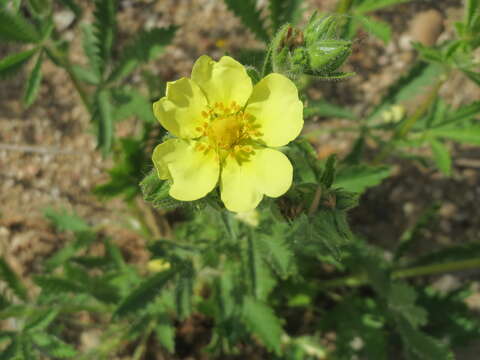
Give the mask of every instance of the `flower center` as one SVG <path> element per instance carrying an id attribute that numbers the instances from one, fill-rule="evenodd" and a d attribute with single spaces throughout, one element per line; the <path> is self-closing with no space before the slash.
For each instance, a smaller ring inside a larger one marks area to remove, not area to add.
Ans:
<path id="1" fill-rule="evenodd" d="M 237 158 L 237 160 L 247 160 L 249 155 L 253 154 L 253 146 L 263 134 L 259 131 L 260 127 L 256 122 L 254 117 L 243 110 L 233 101 L 228 105 L 219 102 L 201 113 L 204 120 L 202 126 L 195 129 L 198 131 L 201 138 L 197 148 L 201 151 L 208 151 L 213 148 L 217 153 L 223 157 L 231 155 Z"/>

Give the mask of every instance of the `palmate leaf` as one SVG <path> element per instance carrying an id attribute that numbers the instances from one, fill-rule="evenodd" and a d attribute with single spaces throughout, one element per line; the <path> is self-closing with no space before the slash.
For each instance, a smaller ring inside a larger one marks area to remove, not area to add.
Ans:
<path id="1" fill-rule="evenodd" d="M 23 51 L 19 53 L 9 55 L 5 57 L 0 60 L 0 79 L 15 75 L 30 59 L 36 52 L 38 50 L 35 48 L 29 50 Z"/>
<path id="2" fill-rule="evenodd" d="M 269 0 L 269 4 L 270 16 L 272 28 L 273 33 L 276 33 L 282 25 L 286 23 L 290 23 L 295 24 L 297 21 L 300 14 L 300 6 L 302 2 L 301 0 Z"/>
<path id="3" fill-rule="evenodd" d="M 123 299 L 113 315 L 114 318 L 121 317 L 144 308 L 149 303 L 157 297 L 163 288 L 172 278 L 176 273 L 172 268 L 172 270 L 161 272 L 153 275 L 145 280 L 124 299 Z"/>
<path id="4" fill-rule="evenodd" d="M 40 33 L 36 30 L 34 26 L 28 22 L 23 17 L 20 13 L 13 14 L 12 12 L 5 10 L 0 10 L 0 40 L 7 41 L 25 43 L 35 43 L 40 41 Z"/>
<path id="5" fill-rule="evenodd" d="M 28 108 L 35 100 L 37 96 L 41 81 L 42 77 L 41 68 L 43 61 L 43 53 L 44 52 L 40 51 L 38 56 L 37 61 L 27 81 L 25 92 L 23 97 L 23 101 L 24 105 Z"/>
<path id="6" fill-rule="evenodd" d="M 111 82 L 117 81 L 122 79 L 129 75 L 136 67 L 140 63 L 146 63 L 152 60 L 157 56 L 161 55 L 164 51 L 166 46 L 170 44 L 178 28 L 174 26 L 163 28 L 156 28 L 149 30 L 142 30 L 123 51 L 118 64 L 113 70 L 109 77 L 108 81 Z"/>
<path id="7" fill-rule="evenodd" d="M 250 296 L 245 296 L 242 312 L 242 319 L 249 330 L 260 338 L 260 339 L 267 347 L 278 355 L 280 354 L 281 336 L 283 332 L 280 321 L 270 307 L 261 301 L 257 300 Z"/>
<path id="8" fill-rule="evenodd" d="M 14 294 L 23 300 L 28 300 L 28 295 L 27 290 L 19 278 L 3 258 L 0 258 L 0 281 L 4 281 L 8 287 L 8 288 L 12 290 Z"/>
<path id="9" fill-rule="evenodd" d="M 106 65 L 109 61 L 116 31 L 116 17 L 115 19 L 117 4 L 117 0 L 95 0 L 94 23 L 94 31 L 96 50 L 100 60 L 100 73 L 103 73 Z"/>
<path id="10" fill-rule="evenodd" d="M 264 41 L 265 43 L 269 42 L 270 37 L 266 30 L 264 22 L 259 11 L 256 6 L 256 0 L 244 0 L 240 1 L 236 0 L 224 0 L 227 6 L 242 22 L 249 30 L 251 30 L 258 40 Z"/>

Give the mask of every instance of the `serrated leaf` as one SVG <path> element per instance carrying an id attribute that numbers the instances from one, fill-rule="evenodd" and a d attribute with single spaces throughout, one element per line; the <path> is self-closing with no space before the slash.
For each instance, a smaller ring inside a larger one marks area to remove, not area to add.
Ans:
<path id="1" fill-rule="evenodd" d="M 85 292 L 85 288 L 82 284 L 63 278 L 51 276 L 35 276 L 33 280 L 40 287 L 47 293 L 70 293 L 68 292 L 76 293 L 80 293 Z"/>
<path id="2" fill-rule="evenodd" d="M 75 240 L 62 247 L 62 248 L 50 257 L 45 263 L 47 271 L 52 271 L 56 268 L 60 266 L 65 264 L 69 260 L 75 256 L 79 250 L 86 248 L 95 241 L 96 237 L 95 233 L 88 231 L 78 232 L 75 235 Z"/>
<path id="3" fill-rule="evenodd" d="M 41 332 L 32 334 L 31 338 L 33 342 L 45 352 L 49 355 L 55 358 L 70 358 L 77 355 L 77 351 L 70 345 L 64 342 L 57 337 L 53 335 Z"/>
<path id="4" fill-rule="evenodd" d="M 417 297 L 417 295 L 413 287 L 401 282 L 391 284 L 388 296 L 388 304 L 389 308 L 404 317 L 410 324 L 414 328 L 418 328 L 427 324 L 427 314 L 426 310 L 420 307 L 415 304 Z"/>
<path id="5" fill-rule="evenodd" d="M 51 221 L 57 230 L 61 232 L 65 231 L 80 232 L 86 232 L 91 230 L 90 226 L 85 222 L 85 220 L 73 213 L 69 214 L 66 210 L 56 211 L 52 208 L 48 208 L 44 210 L 44 215 L 47 219 Z"/>
<path id="6" fill-rule="evenodd" d="M 93 85 L 97 85 L 99 84 L 101 80 L 97 71 L 90 69 L 77 65 L 72 65 L 71 69 L 72 71 L 79 80 L 88 84 Z"/>
<path id="7" fill-rule="evenodd" d="M 285 277 L 289 275 L 293 259 L 293 253 L 290 247 L 285 240 L 284 233 L 285 230 L 283 226 L 278 225 L 276 227 L 278 231 L 274 231 L 272 235 L 265 235 L 257 237 L 255 240 L 258 244 L 260 248 L 261 254 L 272 266 L 281 277 Z"/>
<path id="8" fill-rule="evenodd" d="M 278 355 L 281 353 L 281 336 L 283 332 L 280 321 L 270 307 L 264 303 L 249 296 L 245 296 L 242 311 L 242 318 L 249 330 L 260 338 L 260 339 L 267 347 Z"/>
<path id="9" fill-rule="evenodd" d="M 357 14 L 363 14 L 369 12 L 375 11 L 383 8 L 386 7 L 410 1 L 411 0 L 365 0 L 359 5 L 354 8 L 354 12 Z"/>
<path id="10" fill-rule="evenodd" d="M 381 40 L 387 45 L 390 41 L 392 33 L 392 30 L 388 23 L 382 22 L 384 21 L 377 20 L 371 17 L 358 16 L 358 19 L 366 30 L 367 32 L 372 34 Z"/>
<path id="11" fill-rule="evenodd" d="M 331 187 L 335 180 L 336 174 L 336 156 L 335 154 L 328 156 L 326 163 L 325 162 L 325 167 L 320 179 L 320 183 L 324 185 L 327 190 Z"/>
<path id="12" fill-rule="evenodd" d="M 449 125 L 452 125 L 458 122 L 459 123 L 472 119 L 476 115 L 480 114 L 480 101 L 476 101 L 469 104 L 460 107 L 453 111 L 448 114 L 444 120 L 439 123 L 434 123 L 433 128 L 437 128 Z"/>
<path id="13" fill-rule="evenodd" d="M 8 55 L 0 60 L 0 79 L 15 75 L 28 61 L 35 54 L 37 50 L 36 48 L 28 50 L 19 53 Z"/>
<path id="14" fill-rule="evenodd" d="M 140 184 L 141 189 L 145 200 L 151 203 L 153 207 L 162 208 L 174 208 L 182 205 L 182 202 L 179 201 L 170 197 L 169 194 L 170 185 L 169 185 L 168 181 L 160 180 L 155 169 L 154 169 L 144 178 Z"/>
<path id="15" fill-rule="evenodd" d="M 123 87 L 121 91 L 113 92 L 112 97 L 117 104 L 114 111 L 114 117 L 116 121 L 120 121 L 132 116 L 137 116 L 145 122 L 150 123 L 156 122 L 152 109 L 152 103 L 149 98 L 148 98 L 138 91 L 132 88 L 127 88 Z"/>
<path id="16" fill-rule="evenodd" d="M 0 280 L 6 283 L 6 284 L 13 292 L 17 296 L 21 299 L 25 301 L 28 299 L 28 293 L 26 288 L 23 284 L 20 279 L 10 267 L 4 259 L 0 257 Z"/>
<path id="17" fill-rule="evenodd" d="M 101 65 L 102 61 L 100 57 L 99 51 L 97 47 L 97 40 L 92 26 L 88 24 L 84 24 L 81 26 L 82 32 L 82 44 L 84 52 L 87 58 L 89 63 L 89 67 L 93 77 L 100 79 L 101 77 Z"/>
<path id="18" fill-rule="evenodd" d="M 136 67 L 140 63 L 146 63 L 152 60 L 156 57 L 160 55 L 165 51 L 165 47 L 171 43 L 178 28 L 174 26 L 163 28 L 156 28 L 149 30 L 142 30 L 124 50 L 119 62 L 110 75 L 108 81 L 111 82 L 117 81 L 122 79 L 129 75 Z"/>
<path id="19" fill-rule="evenodd" d="M 155 334 L 157 339 L 159 343 L 169 351 L 169 353 L 173 354 L 175 350 L 175 327 L 171 323 L 166 314 L 162 316 L 160 316 L 158 323 L 155 328 Z"/>
<path id="20" fill-rule="evenodd" d="M 176 279 L 175 284 L 175 299 L 176 311 L 180 319 L 184 320 L 190 316 L 192 312 L 193 285 L 194 273 L 193 266 L 189 263 L 184 270 L 179 273 Z"/>
<path id="21" fill-rule="evenodd" d="M 27 22 L 19 12 L 15 14 L 7 10 L 0 10 L 0 39 L 4 41 L 8 41 L 26 43 L 34 43 L 40 41 L 39 33 L 34 26 Z"/>
<path id="22" fill-rule="evenodd" d="M 454 360 L 453 354 L 448 350 L 446 346 L 437 340 L 414 328 L 406 319 L 399 317 L 397 320 L 397 328 L 401 336 L 406 348 L 409 352 L 413 353 L 423 360 Z"/>
<path id="23" fill-rule="evenodd" d="M 374 167 L 363 165 L 356 166 L 351 166 L 338 170 L 333 187 L 342 188 L 348 191 L 361 193 L 368 188 L 379 184 L 390 175 L 391 169 L 387 166 L 382 166 Z"/>
<path id="24" fill-rule="evenodd" d="M 116 30 L 116 17 L 117 0 L 95 0 L 94 23 L 94 30 L 96 50 L 100 60 L 100 73 L 103 73 L 106 65 L 110 59 L 113 44 Z"/>
<path id="25" fill-rule="evenodd" d="M 34 316 L 30 319 L 28 321 L 25 325 L 23 330 L 32 332 L 33 331 L 41 331 L 45 329 L 55 320 L 59 313 L 59 309 L 50 309 L 45 311 L 40 311 L 34 314 Z"/>
<path id="26" fill-rule="evenodd" d="M 113 315 L 114 318 L 121 317 L 144 308 L 147 304 L 155 299 L 163 288 L 171 279 L 175 274 L 175 270 L 170 270 L 155 274 L 145 280 L 124 299 L 123 299 Z"/>
<path id="27" fill-rule="evenodd" d="M 435 162 L 437 166 L 445 175 L 450 176 L 451 174 L 452 160 L 449 152 L 446 146 L 440 142 L 434 139 L 430 139 L 429 141 L 432 152 L 433 153 Z"/>
<path id="28" fill-rule="evenodd" d="M 272 27 L 272 32 L 275 33 L 279 30 L 281 26 L 287 23 L 295 24 L 299 18 L 300 12 L 300 6 L 303 2 L 300 0 L 269 0 L 269 4 L 270 16 Z"/>
<path id="29" fill-rule="evenodd" d="M 23 100 L 24 105 L 28 108 L 35 100 L 37 96 L 41 81 L 42 77 L 41 67 L 43 62 L 43 53 L 44 52 L 40 51 L 38 56 L 37 61 L 27 81 L 27 85 L 26 86 L 24 95 Z"/>
<path id="30" fill-rule="evenodd" d="M 258 243 L 250 237 L 248 240 L 247 256 L 248 272 L 247 276 L 248 278 L 250 287 L 255 298 L 261 300 L 265 301 L 276 283 L 270 271 L 261 255 L 261 250 Z"/>
<path id="31" fill-rule="evenodd" d="M 454 140 L 458 142 L 463 143 L 475 145 L 480 145 L 480 126 L 473 125 L 475 126 L 460 128 L 450 127 L 446 127 L 436 128 L 432 129 L 428 132 L 430 136 Z"/>
<path id="32" fill-rule="evenodd" d="M 316 115 L 326 117 L 332 117 L 348 119 L 354 120 L 356 117 L 351 111 L 343 107 L 338 106 L 325 101 L 319 101 L 315 102 L 304 108 L 304 117 L 308 118 Z"/>
<path id="33" fill-rule="evenodd" d="M 264 20 L 262 19 L 260 11 L 256 7 L 257 2 L 254 0 L 244 0 L 240 1 L 236 0 L 224 0 L 227 6 L 242 22 L 245 26 L 253 32 L 257 39 L 268 43 L 270 39 L 269 35 L 265 29 Z"/>
<path id="34" fill-rule="evenodd" d="M 102 151 L 105 156 L 108 153 L 112 147 L 114 134 L 113 113 L 112 105 L 110 101 L 110 91 L 106 89 L 102 89 L 98 94 L 96 98 L 96 107 L 95 116 L 98 123 L 98 146 Z"/>

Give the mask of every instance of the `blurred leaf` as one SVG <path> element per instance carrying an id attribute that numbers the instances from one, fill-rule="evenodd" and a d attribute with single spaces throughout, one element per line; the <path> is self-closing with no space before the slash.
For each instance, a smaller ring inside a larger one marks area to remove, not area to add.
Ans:
<path id="1" fill-rule="evenodd" d="M 437 166 L 445 175 L 449 176 L 451 175 L 452 161 L 450 154 L 446 146 L 442 143 L 434 139 L 430 139 L 429 141 L 432 152 L 433 153 L 435 162 Z"/>
<path id="2" fill-rule="evenodd" d="M 254 33 L 258 40 L 268 43 L 270 38 L 265 28 L 264 21 L 261 16 L 260 12 L 256 6 L 257 2 L 254 0 L 244 0 L 240 1 L 236 0 L 224 0 L 227 6 L 236 16 L 240 18 L 241 22 L 249 29 Z"/>
<path id="3" fill-rule="evenodd" d="M 13 54 L 8 55 L 0 60 L 0 79 L 15 75 L 37 51 L 34 47 L 33 49 L 27 50 L 19 53 Z"/>
<path id="4" fill-rule="evenodd" d="M 28 79 L 23 99 L 23 103 L 27 108 L 32 105 L 35 100 L 37 96 L 41 81 L 42 77 L 41 68 L 43 61 L 43 53 L 44 52 L 40 51 L 38 56 L 37 61 Z"/>
<path id="5" fill-rule="evenodd" d="M 449 112 L 445 119 L 439 123 L 435 122 L 433 127 L 435 128 L 454 124 L 458 122 L 460 123 L 464 121 L 472 119 L 474 116 L 480 114 L 480 101 L 476 101 L 469 104 L 461 106 L 457 109 L 452 112 Z"/>
<path id="6" fill-rule="evenodd" d="M 277 282 L 273 277 L 271 272 L 264 260 L 262 256 L 261 249 L 256 240 L 249 237 L 248 242 L 247 256 L 248 262 L 248 277 L 249 283 L 255 298 L 259 300 L 266 301 L 267 297 Z"/>
<path id="7" fill-rule="evenodd" d="M 294 255 L 292 250 L 286 241 L 284 234 L 285 234 L 285 226 L 280 223 L 276 223 L 273 227 L 271 234 L 263 233 L 254 240 L 258 245 L 260 251 L 263 258 L 270 263 L 274 270 L 282 277 L 286 277 L 291 274 L 291 269 L 294 259 Z"/>
<path id="8" fill-rule="evenodd" d="M 120 80 L 129 75 L 136 67 L 140 63 L 147 63 L 165 52 L 165 47 L 171 43 L 178 28 L 174 26 L 163 28 L 156 28 L 149 30 L 142 30 L 123 51 L 118 64 L 113 70 L 109 77 L 108 81 L 112 82 Z"/>
<path id="9" fill-rule="evenodd" d="M 96 240 L 96 234 L 92 232 L 88 231 L 83 231 L 75 233 L 75 240 L 66 244 L 54 254 L 49 258 L 45 262 L 46 270 L 51 272 L 56 268 L 65 264 L 71 259 L 76 256 L 79 250 L 87 248 L 91 244 Z"/>
<path id="10" fill-rule="evenodd" d="M 7 10 L 0 10 L 0 39 L 4 41 L 8 41 L 25 43 L 34 43 L 40 41 L 39 33 L 34 26 L 29 23 L 19 12 L 15 14 Z"/>
<path id="11" fill-rule="evenodd" d="M 256 334 L 267 347 L 278 355 L 281 353 L 281 336 L 283 332 L 280 321 L 275 315 L 273 311 L 269 306 L 262 302 L 257 300 L 250 296 L 246 296 L 244 299 L 242 318 L 246 325 L 252 333 Z"/>
<path id="12" fill-rule="evenodd" d="M 180 206 L 184 204 L 184 202 L 179 201 L 170 197 L 169 194 L 170 185 L 168 181 L 159 179 L 158 175 L 156 170 L 154 169 L 141 181 L 140 186 L 145 200 L 151 203 L 153 207 L 162 208 L 174 208 Z"/>
<path id="13" fill-rule="evenodd" d="M 72 71 L 79 80 L 88 84 L 93 85 L 97 85 L 99 84 L 101 79 L 100 78 L 98 72 L 94 71 L 93 69 L 89 69 L 78 65 L 72 65 L 71 69 Z"/>
<path id="14" fill-rule="evenodd" d="M 274 34 L 279 30 L 281 26 L 287 23 L 292 23 L 290 24 L 295 25 L 301 13 L 300 6 L 302 4 L 302 0 L 269 0 L 270 17 L 272 26 L 272 31 Z"/>
<path id="15" fill-rule="evenodd" d="M 95 116 L 98 122 L 98 147 L 102 149 L 103 154 L 106 155 L 110 150 L 112 146 L 114 134 L 113 113 L 112 105 L 110 101 L 110 91 L 106 89 L 102 89 L 98 94 L 96 98 L 96 107 Z"/>
<path id="16" fill-rule="evenodd" d="M 337 188 L 342 188 L 348 191 L 361 193 L 370 187 L 377 185 L 390 176 L 391 169 L 387 166 L 379 166 L 375 167 L 364 165 L 359 165 L 357 166 L 352 166 L 341 168 L 338 172 L 333 186 Z"/>
<path id="17" fill-rule="evenodd" d="M 4 349 L 2 351 L 0 354 L 0 360 L 19 360 L 19 356 L 16 356 L 20 349 L 20 344 L 17 337 L 14 338 L 13 337 L 9 345 Z"/>
<path id="18" fill-rule="evenodd" d="M 304 117 L 309 118 L 315 115 L 325 117 L 333 117 L 354 120 L 357 118 L 349 109 L 335 105 L 325 101 L 317 101 L 319 102 L 314 102 L 308 106 L 304 108 Z"/>
<path id="19" fill-rule="evenodd" d="M 103 74 L 105 66 L 109 63 L 116 30 L 116 18 L 117 0 L 95 0 L 94 23 L 94 35 L 95 51 L 101 61 L 100 64 L 100 74 Z"/>
<path id="20" fill-rule="evenodd" d="M 114 112 L 114 117 L 117 122 L 132 116 L 136 116 L 148 123 L 155 123 L 155 118 L 152 109 L 152 102 L 145 96 L 136 89 L 124 87 L 112 93 L 113 100 L 117 103 Z"/>
<path id="21" fill-rule="evenodd" d="M 49 276 L 39 275 L 34 277 L 33 281 L 47 293 L 81 293 L 85 292 L 84 284 L 80 284 L 76 282 L 69 279 L 61 278 L 57 276 Z"/>
<path id="22" fill-rule="evenodd" d="M 158 323 L 155 328 L 155 334 L 158 341 L 161 345 L 167 349 L 169 353 L 173 354 L 175 351 L 175 329 L 171 322 L 166 315 L 162 315 L 159 319 Z"/>
<path id="23" fill-rule="evenodd" d="M 448 350 L 446 346 L 437 340 L 414 328 L 406 319 L 399 317 L 397 320 L 397 328 L 399 331 L 405 345 L 404 347 L 408 352 L 416 355 L 419 359 L 426 360 L 454 360 L 453 354 Z"/>
<path id="24" fill-rule="evenodd" d="M 337 170 L 336 169 L 336 155 L 334 154 L 328 157 L 325 164 L 325 167 L 320 179 L 320 183 L 323 184 L 326 189 L 328 189 L 331 187 L 335 180 Z"/>
<path id="25" fill-rule="evenodd" d="M 59 313 L 59 309 L 49 309 L 45 311 L 37 311 L 34 315 L 25 325 L 23 331 L 27 331 L 31 332 L 44 330 L 55 320 Z"/>
<path id="26" fill-rule="evenodd" d="M 365 0 L 359 5 L 355 7 L 354 8 L 354 12 L 357 14 L 363 14 L 369 12 L 375 11 L 383 8 L 386 7 L 410 1 L 411 0 Z"/>
<path id="27" fill-rule="evenodd" d="M 28 299 L 28 294 L 27 290 L 23 284 L 20 279 L 3 258 L 0 258 L 0 280 L 4 281 L 6 284 L 13 292 L 19 298 L 25 301 Z"/>
<path id="28" fill-rule="evenodd" d="M 384 21 L 377 20 L 371 17 L 358 16 L 358 19 L 362 24 L 368 33 L 370 33 L 381 40 L 387 45 L 390 41 L 392 33 L 392 30 L 388 23 L 382 22 Z"/>
<path id="29" fill-rule="evenodd" d="M 48 208 L 44 210 L 44 216 L 50 221 L 51 221 L 58 231 L 62 232 L 62 231 L 85 232 L 90 231 L 90 227 L 85 221 L 85 220 L 75 214 L 70 214 L 64 209 L 60 211 L 56 211 L 52 208 Z"/>
<path id="30" fill-rule="evenodd" d="M 388 304 L 389 308 L 397 313 L 402 315 L 404 319 L 408 321 L 413 328 L 418 328 L 427 324 L 427 314 L 426 310 L 414 304 L 416 303 L 417 295 L 414 288 L 402 282 L 397 282 L 391 284 L 388 296 Z"/>
<path id="31" fill-rule="evenodd" d="M 375 107 L 368 117 L 368 121 L 378 116 L 389 107 L 393 105 L 407 100 L 424 91 L 427 86 L 431 85 L 438 80 L 439 76 L 443 74 L 444 68 L 438 64 L 429 64 L 421 62 L 414 65 L 406 75 L 399 78 L 388 90 L 387 94 L 382 99 L 381 103 Z"/>
<path id="32" fill-rule="evenodd" d="M 99 51 L 97 47 L 97 41 L 96 36 L 94 32 L 94 28 L 89 24 L 82 24 L 82 44 L 84 52 L 88 60 L 91 73 L 90 77 L 101 80 L 101 70 L 102 66 L 101 63 L 102 61 L 100 57 Z"/>
<path id="33" fill-rule="evenodd" d="M 176 312 L 181 320 L 184 320 L 191 316 L 192 310 L 192 306 L 194 273 L 193 265 L 190 263 L 184 265 L 184 268 L 178 274 L 175 280 L 175 298 Z"/>
<path id="34" fill-rule="evenodd" d="M 70 358 L 77 355 L 77 351 L 70 345 L 64 342 L 55 336 L 43 332 L 33 333 L 31 338 L 35 345 L 42 349 L 46 353 L 52 357 L 57 358 Z"/>
<path id="35" fill-rule="evenodd" d="M 466 0 L 465 9 L 465 22 L 470 28 L 474 22 L 473 19 L 474 21 L 475 16 L 479 16 L 480 8 L 480 0 Z"/>
<path id="36" fill-rule="evenodd" d="M 428 131 L 429 135 L 436 137 L 450 139 L 462 143 L 477 145 L 480 145 L 480 126 L 476 125 L 462 128 L 452 127 L 445 127 L 435 128 Z"/>
<path id="37" fill-rule="evenodd" d="M 172 278 L 175 274 L 175 270 L 170 270 L 158 273 L 157 273 L 144 280 L 125 298 L 121 302 L 113 315 L 114 318 L 122 317 L 130 313 L 135 312 L 145 307 L 147 304 L 155 299 L 163 289 L 163 288 Z"/>

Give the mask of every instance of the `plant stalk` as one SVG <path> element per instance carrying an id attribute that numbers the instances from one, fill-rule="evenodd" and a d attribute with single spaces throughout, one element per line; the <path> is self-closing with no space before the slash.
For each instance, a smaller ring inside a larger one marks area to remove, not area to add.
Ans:
<path id="1" fill-rule="evenodd" d="M 336 12 L 339 14 L 344 14 L 348 13 L 353 4 L 353 0 L 340 0 L 340 1 L 337 6 Z"/>
<path id="2" fill-rule="evenodd" d="M 474 258 L 465 260 L 453 261 L 439 264 L 435 264 L 420 266 L 404 269 L 400 269 L 393 271 L 392 276 L 391 274 L 392 279 L 402 279 L 419 276 L 425 276 L 448 272 L 468 270 L 469 269 L 475 269 L 480 268 L 480 258 Z M 330 280 L 322 283 L 320 288 L 326 289 L 343 286 L 357 287 L 368 283 L 368 278 L 366 274 L 361 274 L 359 275 L 353 275 Z"/>

